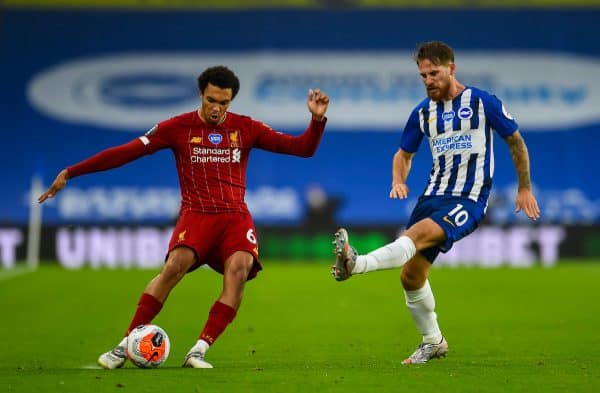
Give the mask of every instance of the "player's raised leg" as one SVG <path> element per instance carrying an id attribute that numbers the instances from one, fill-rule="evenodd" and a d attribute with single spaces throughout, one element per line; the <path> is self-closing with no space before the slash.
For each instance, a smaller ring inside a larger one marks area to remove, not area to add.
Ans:
<path id="1" fill-rule="evenodd" d="M 417 251 L 431 247 L 443 241 L 446 237 L 444 230 L 435 222 L 429 218 L 425 218 L 413 224 L 396 240 L 365 255 L 358 255 L 355 250 L 349 243 L 347 232 L 343 227 L 336 232 L 334 242 L 335 246 L 336 262 L 332 267 L 331 273 L 337 281 L 343 281 L 355 274 L 361 274 L 373 271 L 391 269 L 401 267 L 413 257 Z"/>
<path id="2" fill-rule="evenodd" d="M 340 228 L 335 234 L 334 242 L 335 248 L 336 262 L 332 267 L 331 273 L 337 281 L 342 281 L 348 279 L 354 274 L 360 274 L 372 271 L 390 269 L 402 266 L 407 261 L 413 256 L 416 251 L 414 242 L 407 236 L 401 236 L 397 240 L 371 252 L 365 255 L 359 255 L 354 248 L 350 245 L 347 232 L 344 228 Z"/>

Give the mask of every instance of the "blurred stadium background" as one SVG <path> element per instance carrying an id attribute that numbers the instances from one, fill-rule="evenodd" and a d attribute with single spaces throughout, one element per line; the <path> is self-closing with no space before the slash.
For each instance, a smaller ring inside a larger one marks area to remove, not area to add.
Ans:
<path id="1" fill-rule="evenodd" d="M 1 45 L 3 142 L 0 146 L 5 186 L 0 196 L 0 266 L 6 271 L 28 258 L 36 257 L 68 267 L 155 267 L 161 264 L 170 226 L 177 212 L 179 196 L 173 159 L 167 151 L 117 170 L 73 180 L 59 198 L 43 205 L 41 243 L 27 241 L 38 232 L 28 227 L 39 213 L 30 211 L 30 190 L 36 178 L 46 187 L 60 169 L 99 150 L 137 137 L 158 121 L 198 106 L 195 78 L 206 66 L 225 63 L 239 74 L 243 87 L 231 110 L 258 118 L 281 130 L 298 133 L 306 126 L 305 91 L 310 87 L 320 86 L 332 96 L 327 132 L 315 157 L 307 161 L 255 151 L 249 167 L 247 200 L 259 229 L 263 257 L 296 260 L 329 258 L 329 236 L 338 224 L 351 227 L 359 249 L 367 250 L 393 238 L 401 230 L 431 168 L 427 145 L 416 157 L 409 183 L 413 192 L 408 202 L 389 201 L 390 163 L 409 111 L 424 95 L 411 55 L 418 41 L 444 39 L 456 48 L 459 80 L 494 91 L 518 119 L 531 153 L 533 179 L 543 218 L 534 225 L 513 213 L 515 174 L 507 150 L 497 137 L 495 188 L 486 225 L 439 260 L 439 265 L 552 266 L 563 258 L 595 260 L 600 256 L 600 186 L 592 179 L 599 166 L 595 136 L 599 134 L 600 62 L 598 1 L 337 1 L 333 0 L 247 1 L 155 1 L 149 0 L 43 1 L 9 0 L 4 2 Z"/>
<path id="2" fill-rule="evenodd" d="M 594 176 L 600 166 L 595 139 L 600 133 L 600 23 L 600 1 L 392 0 L 187 1 L 181 0 L 5 0 L 0 6 L 0 89 L 2 188 L 0 195 L 0 336 L 5 338 L 0 364 L 0 391 L 32 392 L 133 391 L 246 391 L 279 392 L 334 391 L 587 392 L 599 390 L 600 305 L 593 294 L 600 275 L 600 187 Z M 61 169 L 102 149 L 134 139 L 162 119 L 197 107 L 196 77 L 207 65 L 228 64 L 241 76 L 241 91 L 230 109 L 252 116 L 286 132 L 301 133 L 308 121 L 305 99 L 308 87 L 321 87 L 332 96 L 326 133 L 316 156 L 307 160 L 254 151 L 249 165 L 247 201 L 256 221 L 265 270 L 247 292 L 243 309 L 209 356 L 217 368 L 203 376 L 178 366 L 221 286 L 215 273 L 198 271 L 179 285 L 156 322 L 167 330 L 173 342 L 172 357 L 161 370 L 138 372 L 130 365 L 116 374 L 93 369 L 96 356 L 114 344 L 127 322 L 144 283 L 160 268 L 180 198 L 171 152 L 162 152 L 118 169 L 73 180 L 59 197 L 40 207 L 31 202 Z M 338 225 L 348 226 L 359 251 L 366 251 L 393 239 L 403 227 L 430 170 L 430 154 L 425 144 L 416 156 L 409 182 L 411 199 L 401 202 L 388 200 L 391 161 L 410 110 L 425 94 L 411 56 L 417 42 L 441 39 L 455 46 L 460 81 L 495 91 L 518 120 L 531 154 L 533 179 L 543 218 L 535 224 L 514 213 L 515 174 L 506 146 L 496 137 L 496 177 L 486 224 L 438 260 L 433 278 L 441 323 L 451 344 L 452 356 L 423 368 L 403 368 L 398 361 L 413 350 L 419 336 L 406 310 L 395 270 L 339 284 L 326 274 L 332 259 L 330 237 Z"/>

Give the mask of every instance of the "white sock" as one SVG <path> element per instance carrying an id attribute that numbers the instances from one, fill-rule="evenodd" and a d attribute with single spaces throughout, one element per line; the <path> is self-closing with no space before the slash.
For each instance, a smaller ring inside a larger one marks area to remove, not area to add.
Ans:
<path id="1" fill-rule="evenodd" d="M 439 343 L 442 339 L 442 335 L 437 320 L 437 316 L 435 312 L 435 300 L 428 279 L 424 286 L 418 290 L 410 291 L 405 291 L 406 304 L 416 324 L 418 329 L 422 333 L 424 343 Z"/>
<path id="2" fill-rule="evenodd" d="M 413 257 L 416 253 L 416 248 L 414 243 L 408 236 L 401 236 L 393 242 L 373 251 L 366 255 L 362 255 L 358 256 L 352 274 L 364 273 L 377 270 L 382 270 L 400 267 Z"/>
<path id="3" fill-rule="evenodd" d="M 127 347 L 127 336 L 125 336 L 120 342 L 118 345 L 120 347 Z"/>
<path id="4" fill-rule="evenodd" d="M 199 339 L 195 345 L 191 348 L 189 352 L 200 352 L 203 354 L 205 354 L 208 350 L 210 346 L 207 342 L 201 339 Z"/>

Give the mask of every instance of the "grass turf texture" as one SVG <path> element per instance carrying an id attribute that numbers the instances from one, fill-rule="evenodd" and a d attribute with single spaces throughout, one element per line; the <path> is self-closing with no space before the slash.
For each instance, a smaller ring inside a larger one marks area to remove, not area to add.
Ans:
<path id="1" fill-rule="evenodd" d="M 207 359 L 217 368 L 210 370 L 181 369 L 182 359 L 202 328 L 209 308 L 220 291 L 221 277 L 210 270 L 200 270 L 186 277 L 174 291 L 155 322 L 168 332 L 172 345 L 171 355 L 162 369 L 141 370 L 127 363 L 124 369 L 109 371 L 92 368 L 99 354 L 115 345 L 129 322 L 141 290 L 156 271 L 122 270 L 91 270 L 67 271 L 54 267 L 43 267 L 37 272 L 0 280 L 0 295 L 2 351 L 0 358 L 0 392 L 121 392 L 156 391 L 181 392 L 352 392 L 365 391 L 528 392 L 588 392 L 600 389 L 600 304 L 597 290 L 600 279 L 600 264 L 566 264 L 550 269 L 434 269 L 431 278 L 441 326 L 450 344 L 450 357 L 421 366 L 404 366 L 400 364 L 420 340 L 405 305 L 397 271 L 378 272 L 337 283 L 328 274 L 327 264 L 265 263 L 266 269 L 247 286 L 244 302 L 236 320 L 208 353 Z"/>

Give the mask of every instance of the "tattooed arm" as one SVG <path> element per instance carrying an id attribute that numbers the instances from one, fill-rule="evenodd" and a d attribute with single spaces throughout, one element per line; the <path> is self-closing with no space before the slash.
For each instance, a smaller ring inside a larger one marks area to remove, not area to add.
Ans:
<path id="1" fill-rule="evenodd" d="M 535 220 L 540 217 L 540 211 L 536 200 L 533 195 L 531 187 L 529 154 L 525 143 L 519 131 L 518 130 L 505 139 L 509 147 L 513 163 L 517 172 L 518 184 L 518 190 L 516 200 L 516 207 L 515 212 L 522 210 L 530 219 Z"/>

